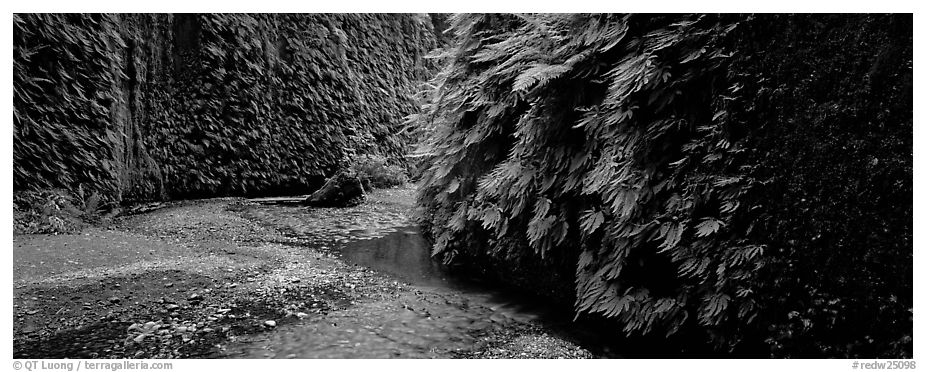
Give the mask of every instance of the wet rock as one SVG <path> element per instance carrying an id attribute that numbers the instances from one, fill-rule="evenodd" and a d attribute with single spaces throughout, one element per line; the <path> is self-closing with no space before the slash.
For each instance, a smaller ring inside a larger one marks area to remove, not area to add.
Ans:
<path id="1" fill-rule="evenodd" d="M 365 198 L 365 191 L 360 179 L 354 175 L 348 174 L 342 172 L 330 178 L 322 187 L 307 198 L 305 204 L 316 207 L 348 207 L 360 204 Z"/>

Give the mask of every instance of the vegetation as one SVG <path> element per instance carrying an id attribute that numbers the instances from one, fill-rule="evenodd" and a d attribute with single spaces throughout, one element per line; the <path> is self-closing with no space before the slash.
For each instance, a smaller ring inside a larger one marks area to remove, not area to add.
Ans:
<path id="1" fill-rule="evenodd" d="M 167 182 L 180 190 L 214 193 L 247 193 L 273 185 L 312 184 L 311 177 L 330 176 L 349 152 L 379 154 L 396 158 L 404 152 L 404 138 L 394 135 L 404 116 L 416 108 L 412 97 L 415 79 L 423 79 L 427 71 L 420 57 L 434 44 L 428 21 L 409 16 L 377 15 L 291 15 L 242 17 L 238 15 L 211 15 L 204 20 L 193 82 L 177 80 L 171 103 L 179 108 L 162 119 L 165 124 L 156 136 L 157 158 L 170 159 L 165 175 Z"/>
<path id="2" fill-rule="evenodd" d="M 19 191 L 58 188 L 73 193 L 80 187 L 98 192 L 107 203 L 157 198 L 309 192 L 341 166 L 340 160 L 351 153 L 367 153 L 400 159 L 407 139 L 397 129 L 403 118 L 418 106 L 413 96 L 417 81 L 427 78 L 429 67 L 422 57 L 435 43 L 430 21 L 426 16 L 395 14 L 346 15 L 342 14 L 204 14 L 200 15 L 20 14 L 14 19 L 14 188 Z"/>
<path id="3" fill-rule="evenodd" d="M 373 188 L 387 188 L 402 185 L 408 182 L 406 171 L 401 165 L 395 164 L 390 164 L 389 159 L 383 156 L 369 155 L 360 155 L 352 160 L 348 169 L 348 173 L 355 175 L 359 178 L 366 190 Z"/>
<path id="4" fill-rule="evenodd" d="M 110 108 L 114 101 L 110 92 L 116 80 L 110 71 L 116 57 L 112 49 L 123 42 L 114 31 L 111 17 L 99 15 L 45 15 L 14 16 L 14 59 L 13 80 L 14 92 L 13 169 L 14 190 L 46 190 L 55 188 L 76 189 L 80 186 L 98 191 L 110 201 L 118 196 L 118 178 L 114 168 L 116 134 L 113 130 Z"/>
<path id="5" fill-rule="evenodd" d="M 912 23 L 909 16 L 603 15 L 458 15 L 450 21 L 456 39 L 440 55 L 445 64 L 426 107 L 413 119 L 431 134 L 421 150 L 433 163 L 424 176 L 420 198 L 422 220 L 434 242 L 434 254 L 451 263 L 473 262 L 541 282 L 546 278 L 569 278 L 578 314 L 615 320 L 624 335 L 704 336 L 719 349 L 754 353 L 757 343 L 764 343 L 766 356 L 910 356 L 912 349 L 912 83 Z"/>
<path id="6" fill-rule="evenodd" d="M 87 193 L 80 186 L 76 193 L 61 189 L 54 189 L 39 191 L 25 191 L 14 194 L 13 212 L 14 218 L 14 233 L 21 234 L 54 234 L 75 232 L 88 223 L 100 222 L 104 210 L 113 208 L 112 204 L 103 206 L 99 193 Z"/>
<path id="7" fill-rule="evenodd" d="M 14 230 L 18 233 L 67 233 L 126 202 L 169 198 L 308 193 L 336 174 L 330 190 L 350 204 L 366 189 L 420 180 L 420 217 L 438 258 L 572 304 L 578 318 L 605 321 L 614 337 L 662 338 L 733 353 L 781 357 L 911 357 L 912 344 L 912 15 L 694 15 L 542 14 L 538 15 L 272 14 L 14 14 Z M 433 47 L 442 71 L 427 83 L 435 64 L 423 55 Z M 424 136 L 419 153 L 405 157 L 407 142 Z"/>

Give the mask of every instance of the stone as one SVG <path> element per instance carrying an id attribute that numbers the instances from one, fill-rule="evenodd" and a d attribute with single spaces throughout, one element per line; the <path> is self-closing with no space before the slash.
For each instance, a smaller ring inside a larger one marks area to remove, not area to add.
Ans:
<path id="1" fill-rule="evenodd" d="M 272 320 L 268 320 L 264 322 L 264 325 L 268 327 L 274 327 L 276 326 L 276 322 Z"/>

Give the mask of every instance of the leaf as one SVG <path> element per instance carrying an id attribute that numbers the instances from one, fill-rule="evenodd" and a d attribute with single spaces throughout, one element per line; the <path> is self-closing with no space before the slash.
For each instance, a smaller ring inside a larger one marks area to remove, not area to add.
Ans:
<path id="1" fill-rule="evenodd" d="M 497 207 L 493 206 L 489 206 L 483 211 L 482 222 L 482 226 L 487 229 L 491 229 L 495 227 L 499 221 L 501 217 L 500 211 Z"/>
<path id="2" fill-rule="evenodd" d="M 590 235 L 594 233 L 604 221 L 604 215 L 602 211 L 598 210 L 590 210 L 583 212 L 580 218 L 580 227 L 585 235 Z"/>
<path id="3" fill-rule="evenodd" d="M 680 241 L 685 229 L 685 222 L 677 224 L 670 224 L 666 231 L 665 238 L 663 242 L 659 247 L 660 248 L 656 253 L 662 253 L 667 251 L 675 247 Z"/>
<path id="4" fill-rule="evenodd" d="M 702 219 L 700 223 L 696 227 L 696 237 L 704 237 L 716 233 L 720 229 L 723 224 L 720 220 L 708 217 Z"/>
<path id="5" fill-rule="evenodd" d="M 460 185 L 459 179 L 458 178 L 454 178 L 454 179 L 447 188 L 446 193 L 450 194 L 454 193 L 458 188 Z"/>
<path id="6" fill-rule="evenodd" d="M 540 217 L 544 216 L 548 213 L 550 208 L 551 202 L 550 200 L 544 197 L 541 197 L 537 199 L 534 210 L 534 215 Z"/>

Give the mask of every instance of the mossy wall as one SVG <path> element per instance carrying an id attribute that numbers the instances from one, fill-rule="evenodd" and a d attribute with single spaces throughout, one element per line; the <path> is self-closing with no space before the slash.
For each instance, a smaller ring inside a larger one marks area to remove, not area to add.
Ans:
<path id="1" fill-rule="evenodd" d="M 426 15 L 390 14 L 204 14 L 200 15 L 144 14 L 18 14 L 14 22 L 14 190 L 54 188 L 95 190 L 111 202 L 165 198 L 309 192 L 334 170 L 344 158 L 355 153 L 376 153 L 394 157 L 404 151 L 405 139 L 400 132 L 403 117 L 418 107 L 412 96 L 419 81 L 427 79 L 429 70 L 422 56 L 436 44 L 430 20 Z"/>

